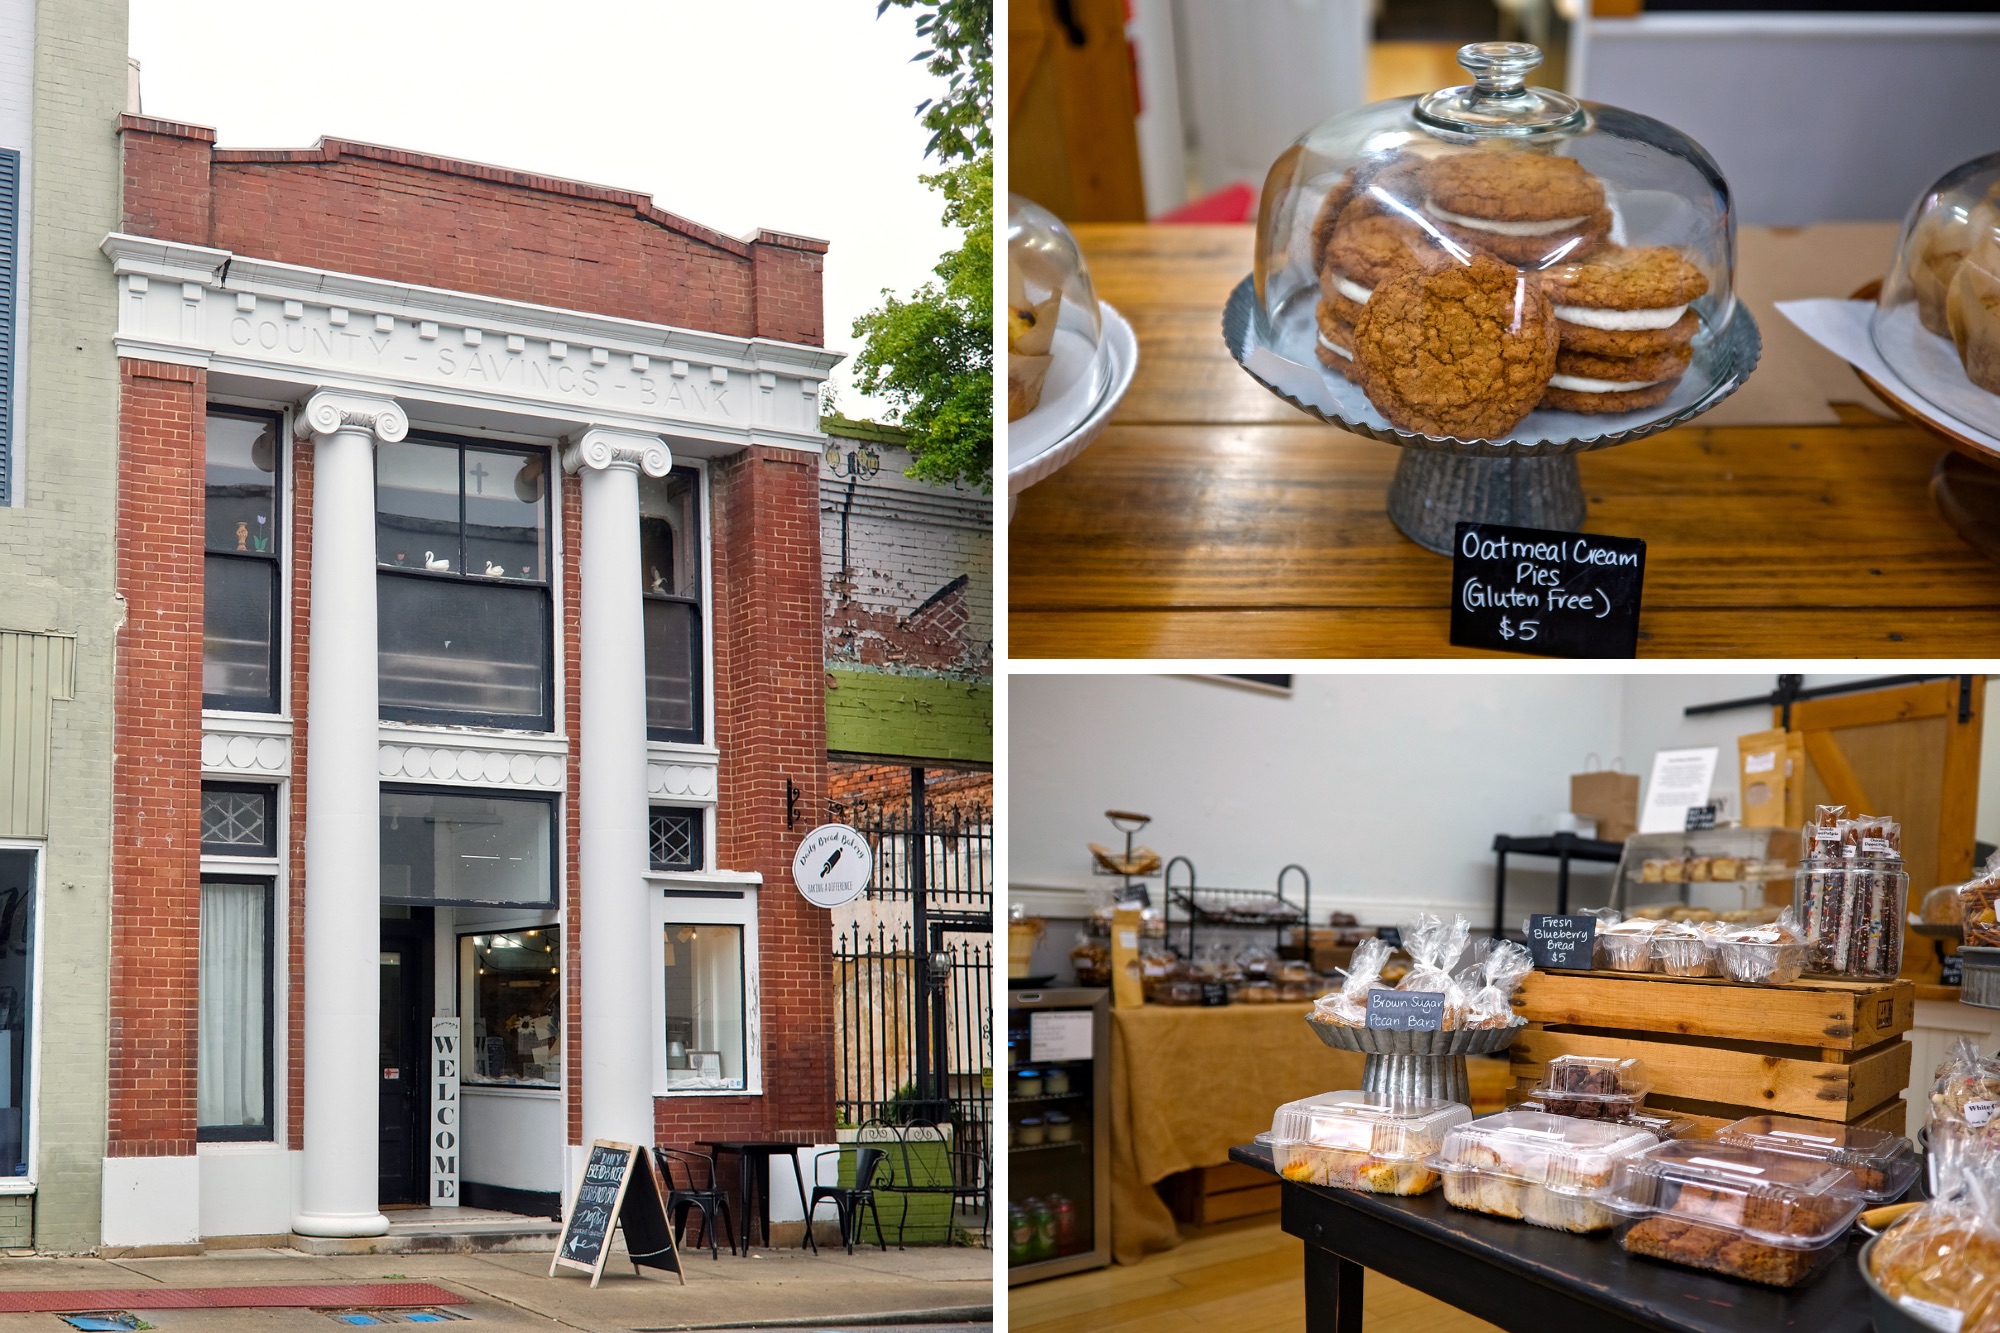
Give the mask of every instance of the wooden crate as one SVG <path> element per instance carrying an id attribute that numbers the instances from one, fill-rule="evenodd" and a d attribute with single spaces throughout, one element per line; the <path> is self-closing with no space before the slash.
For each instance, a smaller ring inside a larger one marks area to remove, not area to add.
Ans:
<path id="1" fill-rule="evenodd" d="M 1537 972 L 1525 979 L 1515 1006 L 1530 1022 L 1510 1052 L 1517 1101 L 1541 1077 L 1547 1061 L 1560 1054 L 1582 1054 L 1640 1058 L 1653 1086 L 1648 1103 L 1690 1116 L 1706 1131 L 1745 1116 L 1767 1112 L 1903 1131 L 1912 1052 L 1902 1035 L 1913 1026 L 1915 993 L 1911 982 L 1868 983 L 1804 980 L 1783 987 L 1749 986 L 1718 979 L 1683 979 L 1654 974 Z"/>
<path id="2" fill-rule="evenodd" d="M 1158 1188 L 1178 1222 L 1199 1227 L 1279 1211 L 1281 1186 L 1269 1173 L 1236 1163 L 1226 1163 L 1180 1172 L 1161 1181 Z"/>

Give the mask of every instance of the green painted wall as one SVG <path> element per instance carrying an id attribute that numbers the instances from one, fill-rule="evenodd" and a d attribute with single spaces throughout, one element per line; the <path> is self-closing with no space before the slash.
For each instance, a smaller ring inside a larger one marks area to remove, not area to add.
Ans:
<path id="1" fill-rule="evenodd" d="M 41 952 L 38 1191 L 31 1205 L 7 1209 L 0 1244 L 16 1243 L 31 1210 L 36 1247 L 47 1252 L 84 1252 L 99 1245 L 102 1165 L 106 1134 L 108 922 L 114 650 L 121 610 L 113 584 L 119 380 L 114 341 L 115 286 L 98 244 L 120 225 L 122 176 L 116 127 L 127 91 L 127 14 L 125 0 L 37 0 L 32 137 L 28 159 L 26 300 L 21 325 L 24 428 L 19 438 L 17 503 L 0 511 L 0 628 L 75 636 L 74 698 L 52 703 L 44 888 L 38 947 Z"/>
<path id="2" fill-rule="evenodd" d="M 851 668 L 829 668 L 826 698 L 828 750 L 833 753 L 941 763 L 991 764 L 992 758 L 992 683 L 874 672 Z"/>

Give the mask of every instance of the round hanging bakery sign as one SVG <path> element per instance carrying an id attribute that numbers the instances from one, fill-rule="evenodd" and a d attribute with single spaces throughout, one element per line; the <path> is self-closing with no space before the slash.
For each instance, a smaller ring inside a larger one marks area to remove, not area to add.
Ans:
<path id="1" fill-rule="evenodd" d="M 802 839 L 791 867 L 794 881 L 802 895 L 815 906 L 829 908 L 843 905 L 865 895 L 872 875 L 872 852 L 867 839 L 854 828 L 841 824 L 826 824 L 815 828 Z"/>

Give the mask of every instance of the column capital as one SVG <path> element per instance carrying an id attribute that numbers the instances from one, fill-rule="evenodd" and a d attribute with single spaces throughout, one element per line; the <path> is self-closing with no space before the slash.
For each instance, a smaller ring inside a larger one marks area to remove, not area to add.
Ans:
<path id="1" fill-rule="evenodd" d="M 406 437 L 409 427 L 407 415 L 393 399 L 319 389 L 307 400 L 298 417 L 297 431 L 301 438 L 327 436 L 343 430 L 363 430 L 384 443 L 398 442 Z"/>
<path id="2" fill-rule="evenodd" d="M 656 478 L 666 476 L 672 465 L 671 452 L 659 436 L 602 427 L 591 427 L 574 439 L 566 441 L 562 456 L 565 472 L 576 473 L 586 469 L 603 470 L 615 467 L 628 468 Z"/>

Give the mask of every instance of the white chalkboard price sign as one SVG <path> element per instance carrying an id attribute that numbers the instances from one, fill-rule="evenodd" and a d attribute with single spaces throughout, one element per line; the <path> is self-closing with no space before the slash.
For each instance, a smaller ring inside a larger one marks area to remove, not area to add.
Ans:
<path id="1" fill-rule="evenodd" d="M 597 1286 L 611 1247 L 613 1228 L 624 1228 L 629 1258 L 637 1273 L 643 1265 L 673 1272 L 685 1283 L 667 1211 L 668 1191 L 652 1156 L 644 1146 L 607 1140 L 594 1140 L 548 1274 L 552 1277 L 563 1267 L 590 1272 L 592 1288 Z"/>
<path id="2" fill-rule="evenodd" d="M 1529 654 L 1573 658 L 1635 657 L 1645 558 L 1645 543 L 1638 539 L 1462 522 L 1457 525 L 1453 556 L 1450 644 Z"/>

